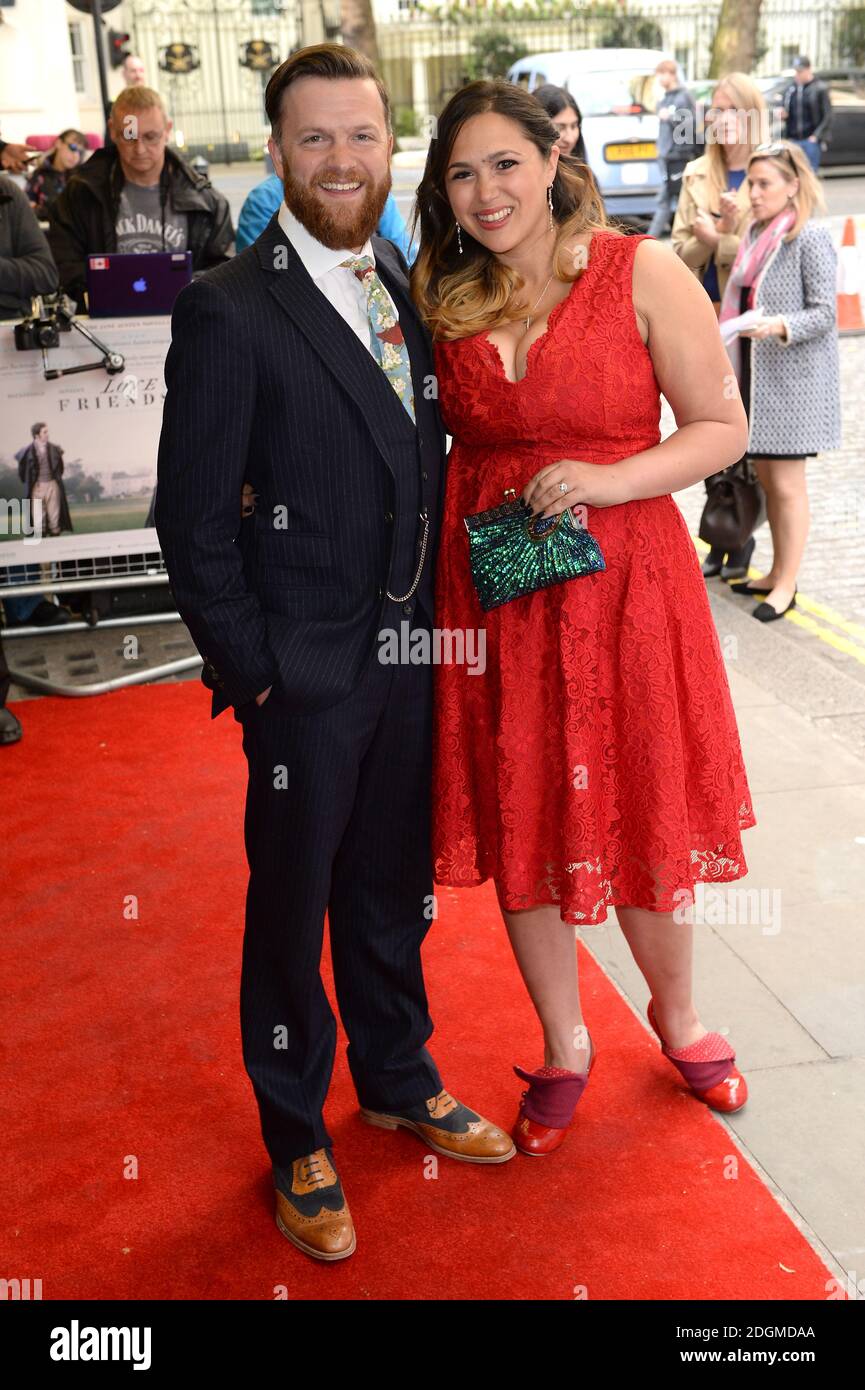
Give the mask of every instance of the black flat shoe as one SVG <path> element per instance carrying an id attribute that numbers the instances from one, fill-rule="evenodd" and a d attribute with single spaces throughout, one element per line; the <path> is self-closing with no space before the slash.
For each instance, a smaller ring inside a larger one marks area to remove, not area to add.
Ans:
<path id="1" fill-rule="evenodd" d="M 717 577 L 721 572 L 725 556 L 724 551 L 715 547 L 711 547 L 702 565 L 702 573 L 705 578 Z"/>
<path id="2" fill-rule="evenodd" d="M 763 623 L 774 621 L 781 618 L 789 611 L 796 606 L 796 590 L 789 604 L 780 612 L 767 602 L 761 602 L 753 612 L 752 616 Z"/>
<path id="3" fill-rule="evenodd" d="M 731 582 L 728 586 L 730 591 L 737 595 L 746 597 L 751 595 L 766 594 L 770 593 L 773 586 L 769 586 L 758 584 L 752 584 L 748 579 L 735 582 Z"/>
<path id="4" fill-rule="evenodd" d="M 742 548 L 728 553 L 725 562 L 721 567 L 720 574 L 722 579 L 727 580 L 745 577 L 756 545 L 753 535 Z"/>

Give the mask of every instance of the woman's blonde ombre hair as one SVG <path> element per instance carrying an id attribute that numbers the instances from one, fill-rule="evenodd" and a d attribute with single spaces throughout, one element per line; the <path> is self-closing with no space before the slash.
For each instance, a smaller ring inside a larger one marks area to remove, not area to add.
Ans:
<path id="1" fill-rule="evenodd" d="M 789 184 L 799 179 L 799 188 L 791 199 L 797 214 L 795 222 L 783 239 L 787 243 L 798 235 L 815 210 L 826 211 L 826 206 L 823 191 L 806 155 L 795 142 L 783 139 L 773 142 L 769 147 L 781 149 L 786 153 L 773 155 L 754 151 L 749 158 L 747 168 L 749 173 L 753 162 L 764 161 L 772 165 Z M 793 165 L 792 169 L 784 155 L 789 155 Z"/>
<path id="2" fill-rule="evenodd" d="M 462 229 L 463 255 L 458 252 L 455 218 L 445 190 L 446 174 L 455 140 L 465 121 L 490 111 L 512 120 L 545 162 L 560 137 L 545 110 L 525 89 L 504 79 L 483 79 L 468 84 L 452 97 L 439 117 L 420 184 L 411 229 L 412 241 L 420 227 L 420 250 L 409 275 L 413 300 L 434 339 L 445 340 L 471 336 L 525 316 L 528 307 L 514 298 L 525 285 L 523 278 Z M 589 230 L 619 231 L 609 226 L 596 182 L 588 167 L 572 157 L 560 155 L 552 188 L 553 215 L 558 225 L 554 255 L 554 273 L 561 281 L 575 281 L 585 268 L 566 245 L 574 236 Z"/>

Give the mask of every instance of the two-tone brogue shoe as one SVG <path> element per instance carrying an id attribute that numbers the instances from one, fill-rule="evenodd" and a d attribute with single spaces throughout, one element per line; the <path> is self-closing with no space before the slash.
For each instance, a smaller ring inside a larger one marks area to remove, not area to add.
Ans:
<path id="1" fill-rule="evenodd" d="M 391 1130 L 404 1127 L 417 1134 L 429 1148 L 437 1153 L 466 1162 L 490 1164 L 506 1162 L 515 1156 L 516 1150 L 509 1135 L 457 1100 L 445 1090 L 405 1111 L 381 1112 L 361 1106 L 361 1114 L 369 1124 Z"/>
<path id="2" fill-rule="evenodd" d="M 334 1261 L 348 1257 L 356 1249 L 356 1235 L 352 1220 L 330 1152 L 326 1147 L 296 1159 L 289 1167 L 273 1169 L 276 1198 L 276 1226 L 292 1243 L 305 1253 L 319 1260 Z"/>

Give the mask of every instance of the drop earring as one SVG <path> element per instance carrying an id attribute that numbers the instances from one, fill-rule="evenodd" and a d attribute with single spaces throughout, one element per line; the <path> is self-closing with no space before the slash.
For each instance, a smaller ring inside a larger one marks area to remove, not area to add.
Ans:
<path id="1" fill-rule="evenodd" d="M 461 242 L 461 229 L 458 220 L 455 223 L 457 235 L 458 246 L 459 254 L 462 255 L 463 254 L 463 250 Z"/>
<path id="2" fill-rule="evenodd" d="M 548 186 L 549 225 L 549 230 L 552 230 L 554 225 L 553 213 L 552 190 L 552 184 Z"/>

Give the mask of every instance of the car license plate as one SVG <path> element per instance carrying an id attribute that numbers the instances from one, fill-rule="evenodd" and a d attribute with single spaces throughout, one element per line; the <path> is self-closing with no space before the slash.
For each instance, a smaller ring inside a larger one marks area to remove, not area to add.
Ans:
<path id="1" fill-rule="evenodd" d="M 649 165 L 645 163 L 629 163 L 621 166 L 621 180 L 623 184 L 630 185 L 642 185 L 648 182 L 649 178 Z"/>
<path id="2" fill-rule="evenodd" d="M 655 142 L 612 144 L 607 146 L 604 152 L 604 159 L 609 163 L 639 160 L 645 161 L 657 158 L 657 147 Z"/>

